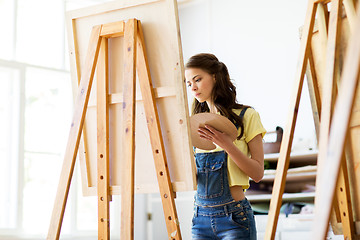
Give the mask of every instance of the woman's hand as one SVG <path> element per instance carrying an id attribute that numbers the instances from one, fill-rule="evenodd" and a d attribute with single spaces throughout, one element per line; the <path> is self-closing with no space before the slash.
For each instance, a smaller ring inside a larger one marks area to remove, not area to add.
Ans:
<path id="1" fill-rule="evenodd" d="M 217 130 L 214 128 L 208 125 L 205 125 L 205 127 L 200 127 L 198 130 L 198 132 L 201 138 L 206 139 L 214 143 L 219 146 L 226 151 L 227 147 L 231 145 L 229 144 L 233 144 L 233 142 L 230 137 L 226 134 Z"/>

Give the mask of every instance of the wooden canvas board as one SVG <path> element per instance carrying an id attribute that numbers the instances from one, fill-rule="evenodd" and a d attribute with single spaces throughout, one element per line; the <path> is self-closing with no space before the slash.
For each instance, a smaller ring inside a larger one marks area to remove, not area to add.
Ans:
<path id="1" fill-rule="evenodd" d="M 358 87 L 354 106 L 350 122 L 350 126 L 348 146 L 346 148 L 346 158 L 349 180 L 351 202 L 356 229 L 356 233 L 360 235 L 360 156 L 360 87 Z M 315 25 L 311 44 L 317 82 L 320 95 L 322 95 L 324 77 L 325 57 L 323 53 L 323 46 L 319 32 L 319 28 L 317 24 Z M 340 35 L 340 44 L 337 46 L 339 49 L 338 55 L 336 60 L 339 64 L 339 72 L 337 81 L 340 81 L 340 77 L 344 62 L 347 44 L 348 44 L 351 31 L 350 25 L 347 17 L 343 16 Z M 336 224 L 332 221 L 333 232 L 341 234 L 342 230 L 342 226 L 340 222 Z M 311 98 L 313 109 L 316 104 L 314 101 L 315 98 Z M 310 77 L 308 73 L 306 77 Z"/>
<path id="2" fill-rule="evenodd" d="M 81 75 L 81 71 L 85 68 L 84 63 L 90 35 L 93 26 L 136 18 L 141 21 L 149 65 L 156 101 L 171 181 L 175 192 L 195 190 L 196 184 L 196 178 L 190 137 L 188 109 L 183 67 L 182 53 L 176 0 L 135 0 L 131 1 L 117 1 L 83 9 L 67 12 L 67 19 L 71 72 L 74 88 L 76 88 Z M 110 194 L 121 194 L 121 175 L 127 170 L 122 168 L 122 156 L 124 124 L 122 111 L 123 107 L 123 84 L 122 79 L 124 66 L 123 55 L 123 37 L 109 39 L 109 98 L 110 114 L 109 136 L 110 176 Z M 140 193 L 159 192 L 155 169 L 154 162 L 141 94 L 137 78 L 136 97 L 135 149 L 135 192 Z M 96 98 L 96 73 L 91 92 L 80 146 L 78 155 L 80 163 L 83 191 L 84 195 L 96 195 L 97 159 Z"/>

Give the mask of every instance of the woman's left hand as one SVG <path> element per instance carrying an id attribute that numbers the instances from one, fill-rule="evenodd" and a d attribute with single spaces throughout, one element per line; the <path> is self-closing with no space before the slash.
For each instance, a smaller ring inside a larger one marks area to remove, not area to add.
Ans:
<path id="1" fill-rule="evenodd" d="M 206 139 L 214 143 L 219 146 L 223 149 L 226 150 L 226 146 L 233 143 L 230 137 L 226 134 L 217 130 L 214 128 L 208 125 L 205 125 L 205 127 L 199 127 L 198 132 L 201 138 Z"/>

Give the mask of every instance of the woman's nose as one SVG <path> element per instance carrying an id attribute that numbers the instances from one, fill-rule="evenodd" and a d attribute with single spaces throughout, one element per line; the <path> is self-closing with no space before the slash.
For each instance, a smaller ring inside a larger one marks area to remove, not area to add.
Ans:
<path id="1" fill-rule="evenodd" d="M 191 87 L 192 92 L 193 91 L 197 90 L 197 87 L 194 83 Z"/>

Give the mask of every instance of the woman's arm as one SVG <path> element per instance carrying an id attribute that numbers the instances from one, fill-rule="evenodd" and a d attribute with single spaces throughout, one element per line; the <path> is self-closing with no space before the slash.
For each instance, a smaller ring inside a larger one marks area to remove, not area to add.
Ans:
<path id="1" fill-rule="evenodd" d="M 249 149 L 251 154 L 251 158 L 248 157 L 240 151 L 232 141 L 230 137 L 226 134 L 218 131 L 210 126 L 206 125 L 205 128 L 200 128 L 199 131 L 200 137 L 207 139 L 213 142 L 219 146 L 227 152 L 230 157 L 241 170 L 250 177 L 256 182 L 258 182 L 263 178 L 264 172 L 264 158 L 262 138 L 261 134 L 259 134 L 252 139 L 252 140 L 248 142 Z"/>

